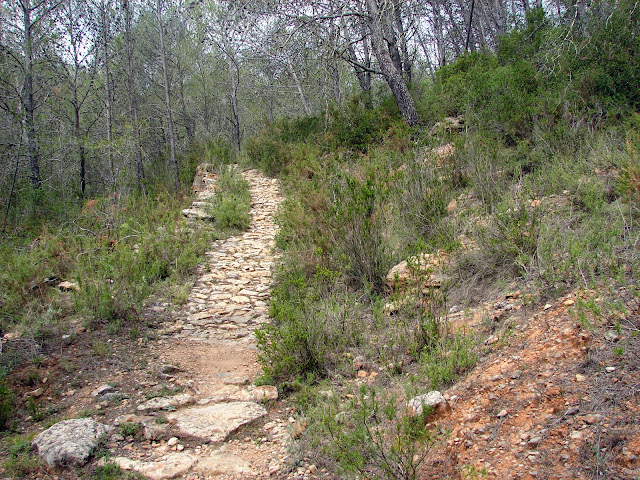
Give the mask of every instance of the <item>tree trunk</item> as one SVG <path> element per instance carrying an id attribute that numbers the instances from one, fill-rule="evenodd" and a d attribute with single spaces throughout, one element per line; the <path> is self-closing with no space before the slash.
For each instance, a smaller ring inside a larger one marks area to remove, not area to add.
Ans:
<path id="1" fill-rule="evenodd" d="M 24 65 L 23 102 L 25 128 L 27 139 L 31 182 L 34 189 L 39 189 L 42 183 L 41 181 L 39 161 L 39 150 L 36 136 L 35 125 L 35 105 L 33 89 L 33 67 L 32 30 L 33 24 L 31 20 L 31 10 L 30 0 L 21 0 L 21 5 L 23 16 L 23 25 L 24 29 L 23 33 Z"/>
<path id="2" fill-rule="evenodd" d="M 141 136 L 138 118 L 138 110 L 137 97 L 135 91 L 135 82 L 133 66 L 134 42 L 132 31 L 132 17 L 131 6 L 129 0 L 123 0 L 123 6 L 125 14 L 125 42 L 127 59 L 126 68 L 131 120 L 133 124 L 136 174 L 137 185 L 140 190 L 144 190 L 144 186 L 143 181 L 145 177 L 144 168 L 142 158 Z"/>
<path id="3" fill-rule="evenodd" d="M 238 151 L 241 149 L 241 139 L 240 126 L 238 102 L 237 97 L 237 93 L 239 85 L 239 77 L 236 70 L 235 62 L 229 49 L 227 52 L 227 61 L 230 80 L 230 98 L 232 118 L 231 119 L 233 141 Z"/>
<path id="4" fill-rule="evenodd" d="M 302 88 L 300 81 L 290 59 L 287 58 L 287 66 L 293 78 L 297 88 L 304 109 L 307 116 L 310 116 L 312 112 L 310 106 Z"/>
<path id="5" fill-rule="evenodd" d="M 164 39 L 164 29 L 162 19 L 162 4 L 161 0 L 156 0 L 157 11 L 156 11 L 159 31 L 160 47 L 161 63 L 163 75 L 165 101 L 170 151 L 170 165 L 173 169 L 174 179 L 174 187 L 177 192 L 179 189 L 179 170 L 176 152 L 174 128 L 171 103 L 170 92 L 167 69 L 166 54 Z"/>
<path id="6" fill-rule="evenodd" d="M 411 84 L 412 78 L 412 63 L 409 54 L 405 31 L 402 19 L 401 1 L 397 0 L 393 0 L 394 20 L 395 26 L 398 32 L 398 39 L 402 64 L 402 72 L 407 82 Z"/>
<path id="7" fill-rule="evenodd" d="M 184 92 L 184 74 L 183 70 L 179 67 L 179 93 L 182 112 L 182 116 L 188 140 L 189 146 L 192 146 L 193 144 L 195 134 L 193 121 L 187 109 Z"/>
<path id="8" fill-rule="evenodd" d="M 376 0 L 366 0 L 367 9 L 369 14 L 369 25 L 371 33 L 371 39 L 373 50 L 384 78 L 391 90 L 397 105 L 401 113 L 408 125 L 416 125 L 420 122 L 415 105 L 407 86 L 401 74 L 395 66 L 388 48 L 386 48 L 383 29 L 381 23 L 382 19 Z"/>
<path id="9" fill-rule="evenodd" d="M 107 7 L 104 0 L 101 3 L 101 22 L 103 51 L 104 57 L 105 81 L 105 101 L 106 119 L 107 141 L 107 155 L 110 172 L 111 187 L 114 188 L 116 179 L 115 175 L 114 157 L 112 149 L 113 135 L 113 120 L 111 82 L 109 48 L 109 27 L 106 9 Z"/>

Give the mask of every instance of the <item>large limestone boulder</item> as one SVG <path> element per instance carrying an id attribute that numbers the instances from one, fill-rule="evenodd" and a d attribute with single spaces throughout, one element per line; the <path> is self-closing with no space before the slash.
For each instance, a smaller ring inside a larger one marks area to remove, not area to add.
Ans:
<path id="1" fill-rule="evenodd" d="M 386 286 L 390 291 L 394 291 L 400 288 L 407 287 L 439 288 L 448 278 L 442 273 L 441 268 L 445 261 L 445 257 L 443 253 L 436 255 L 423 253 L 412 257 L 396 265 L 390 269 L 386 277 Z"/>
<path id="2" fill-rule="evenodd" d="M 188 472 L 196 462 L 197 460 L 194 456 L 184 453 L 173 453 L 151 462 L 130 459 L 125 457 L 117 457 L 112 459 L 112 462 L 119 466 L 122 470 L 132 470 L 137 472 L 152 480 L 166 480 L 176 478 Z"/>
<path id="3" fill-rule="evenodd" d="M 254 402 L 232 402 L 226 403 L 209 405 L 202 407 L 194 407 L 180 410 L 167 415 L 167 419 L 183 434 L 200 438 L 212 442 L 223 442 L 233 433 L 241 427 L 252 423 L 266 416 L 267 412 L 264 407 Z"/>
<path id="4" fill-rule="evenodd" d="M 102 437 L 111 431 L 111 427 L 87 418 L 61 421 L 35 437 L 31 444 L 36 446 L 39 454 L 49 466 L 81 466 L 86 463 Z"/>

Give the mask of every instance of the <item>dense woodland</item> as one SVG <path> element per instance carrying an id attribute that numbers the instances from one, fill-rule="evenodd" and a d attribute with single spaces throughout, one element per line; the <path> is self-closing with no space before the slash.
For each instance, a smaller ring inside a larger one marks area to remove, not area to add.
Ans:
<path id="1" fill-rule="evenodd" d="M 19 224 L 34 203 L 77 203 L 79 199 L 167 186 L 177 189 L 191 180 L 188 155 L 197 145 L 214 142 L 224 149 L 237 150 L 263 123 L 284 117 L 321 115 L 326 122 L 332 110 L 357 95 L 370 107 L 391 92 L 407 125 L 430 124 L 447 112 L 419 112 L 419 101 L 436 80 L 435 71 L 469 51 L 494 52 L 502 35 L 527 26 L 527 14 L 533 18 L 544 10 L 544 20 L 534 28 L 558 26 L 555 32 L 524 42 L 504 62 L 520 60 L 533 49 L 542 49 L 527 65 L 539 71 L 529 76 L 535 81 L 573 74 L 572 87 L 588 89 L 608 89 L 626 83 L 633 102 L 638 100 L 623 74 L 633 75 L 637 69 L 633 52 L 618 47 L 637 48 L 632 30 L 636 6 L 630 2 L 440 1 L 214 2 L 204 1 L 4 1 L 1 12 L 1 140 L 3 229 Z M 573 64 L 596 56 L 608 61 L 598 64 L 604 71 L 592 71 Z M 622 9 L 631 13 L 622 26 L 614 14 Z M 594 105 L 596 116 L 605 117 L 607 105 Z M 616 36 L 595 42 L 602 29 Z M 575 93 L 587 102 L 588 91 Z"/>

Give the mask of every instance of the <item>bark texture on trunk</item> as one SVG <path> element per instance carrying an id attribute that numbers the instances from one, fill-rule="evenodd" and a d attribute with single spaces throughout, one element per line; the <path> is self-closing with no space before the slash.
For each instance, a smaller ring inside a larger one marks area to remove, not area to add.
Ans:
<path id="1" fill-rule="evenodd" d="M 41 181 L 39 159 L 39 151 L 35 126 L 35 106 L 33 80 L 33 43 L 32 33 L 33 23 L 31 19 L 32 8 L 29 0 L 21 0 L 21 5 L 23 16 L 23 32 L 24 66 L 23 98 L 24 122 L 24 129 L 26 133 L 28 150 L 28 154 L 30 169 L 30 179 L 34 189 L 39 189 L 42 183 Z"/>
<path id="2" fill-rule="evenodd" d="M 176 153 L 175 137 L 169 84 L 167 68 L 166 53 L 164 38 L 164 29 L 162 19 L 162 4 L 161 0 L 157 0 L 156 4 L 157 8 L 156 14 L 158 23 L 160 46 L 161 63 L 163 75 L 164 90 L 169 142 L 170 150 L 170 166 L 173 170 L 174 180 L 174 187 L 177 192 L 179 189 L 179 168 Z"/>
<path id="3" fill-rule="evenodd" d="M 371 36 L 372 47 L 382 73 L 384 78 L 391 90 L 398 107 L 407 124 L 412 126 L 419 124 L 420 120 L 412 97 L 400 71 L 396 67 L 388 47 L 388 43 L 385 39 L 384 29 L 382 23 L 385 19 L 379 8 L 377 0 L 366 0 L 367 9 L 369 16 L 369 24 Z"/>
<path id="4" fill-rule="evenodd" d="M 134 45 L 134 40 L 132 32 L 132 17 L 131 6 L 129 0 L 123 0 L 123 7 L 125 14 L 125 40 L 127 60 L 126 65 L 127 81 L 131 120 L 133 125 L 134 139 L 136 178 L 137 184 L 139 189 L 144 190 L 144 186 L 143 181 L 145 177 L 142 155 L 141 139 L 140 128 L 138 118 L 138 110 L 137 97 L 135 91 L 135 82 L 133 65 Z"/>

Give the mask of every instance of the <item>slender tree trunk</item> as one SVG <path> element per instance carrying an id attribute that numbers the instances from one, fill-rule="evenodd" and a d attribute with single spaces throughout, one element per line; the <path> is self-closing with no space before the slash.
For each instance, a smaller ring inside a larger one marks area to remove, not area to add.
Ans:
<path id="1" fill-rule="evenodd" d="M 474 9 L 475 5 L 475 0 L 472 0 L 470 10 L 468 23 L 467 28 L 467 34 L 465 44 L 465 52 L 468 52 L 469 44 L 470 41 L 473 24 Z"/>
<path id="2" fill-rule="evenodd" d="M 239 111 L 237 95 L 239 84 L 239 77 L 234 59 L 229 49 L 227 52 L 227 62 L 230 79 L 230 98 L 232 118 L 231 120 L 233 141 L 238 151 L 241 149 L 241 135 L 240 128 Z"/>
<path id="3" fill-rule="evenodd" d="M 361 88 L 364 92 L 369 92 L 371 88 L 371 74 L 363 68 L 358 65 L 360 63 L 355 51 L 355 49 L 345 22 L 344 17 L 341 17 L 341 27 L 343 36 L 347 45 L 347 51 L 349 56 L 349 60 L 351 61 L 358 81 Z M 368 45 L 366 37 L 363 40 L 363 51 L 364 61 L 361 63 L 366 67 L 370 67 L 370 59 Z"/>
<path id="4" fill-rule="evenodd" d="M 85 197 L 86 185 L 86 154 L 82 137 L 81 132 L 80 109 L 78 105 L 77 92 L 74 92 L 75 99 L 74 108 L 74 136 L 77 144 L 80 172 L 80 185 L 82 197 Z"/>
<path id="5" fill-rule="evenodd" d="M 132 32 L 132 14 L 130 0 L 123 0 L 123 6 L 125 14 L 125 40 L 127 60 L 126 67 L 129 101 L 130 105 L 130 113 L 134 132 L 136 177 L 138 188 L 144 191 L 144 186 L 143 181 L 145 178 L 144 168 L 142 158 L 141 136 L 138 118 L 138 110 L 137 97 L 135 91 L 135 82 L 133 65 L 134 45 L 134 40 Z"/>
<path id="6" fill-rule="evenodd" d="M 404 75 L 407 82 L 411 84 L 412 78 L 412 63 L 409 54 L 405 30 L 402 19 L 401 0 L 393 0 L 394 20 L 395 26 L 398 32 L 398 39 L 402 63 L 402 72 Z"/>
<path id="7" fill-rule="evenodd" d="M 23 103 L 25 128 L 27 140 L 30 169 L 30 178 L 34 189 L 39 189 L 42 183 L 41 181 L 39 161 L 39 151 L 35 128 L 35 105 L 33 89 L 33 65 L 32 30 L 33 24 L 31 20 L 31 10 L 30 0 L 21 0 L 21 5 L 23 16 L 23 25 L 24 29 L 23 34 L 24 64 Z"/>
<path id="8" fill-rule="evenodd" d="M 306 114 L 306 115 L 310 116 L 312 112 L 310 106 L 306 97 L 303 90 L 297 74 L 294 68 L 290 59 L 287 59 L 287 66 L 293 78 Z"/>
<path id="9" fill-rule="evenodd" d="M 105 79 L 105 101 L 106 119 L 107 141 L 107 155 L 109 167 L 111 187 L 115 188 L 115 174 L 114 157 L 112 149 L 113 135 L 113 120 L 111 82 L 109 46 L 109 24 L 106 9 L 107 7 L 104 0 L 101 3 L 101 17 L 102 43 L 104 59 Z"/>
<path id="10" fill-rule="evenodd" d="M 187 109 L 186 104 L 184 92 L 184 72 L 179 68 L 179 93 L 183 119 L 189 145 L 189 146 L 193 146 L 194 136 L 194 128 L 193 121 Z"/>
<path id="11" fill-rule="evenodd" d="M 164 88 L 166 111 L 170 152 L 170 165 L 173 169 L 174 179 L 174 187 L 177 192 L 179 189 L 179 170 L 176 152 L 175 137 L 171 103 L 170 92 L 167 69 L 165 42 L 164 41 L 164 29 L 162 19 L 162 4 L 161 0 L 156 1 L 157 10 L 156 10 L 159 32 L 160 45 L 161 63 L 163 75 Z"/>
<path id="12" fill-rule="evenodd" d="M 407 124 L 412 125 L 417 125 L 420 121 L 413 99 L 405 82 L 400 71 L 395 66 L 388 48 L 386 48 L 383 29 L 381 23 L 382 19 L 378 7 L 376 0 L 366 0 L 367 9 L 369 14 L 369 24 L 371 32 L 371 39 L 373 50 L 384 78 L 393 93 L 396 103 Z"/>

